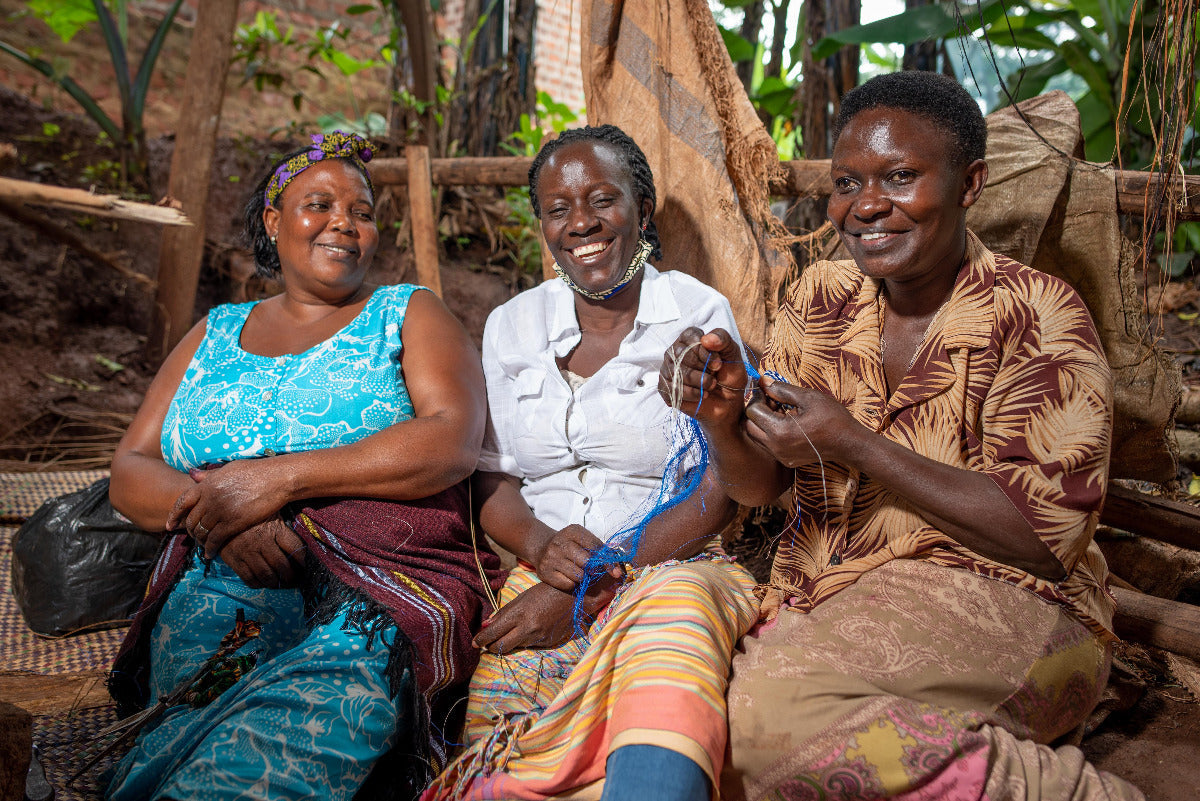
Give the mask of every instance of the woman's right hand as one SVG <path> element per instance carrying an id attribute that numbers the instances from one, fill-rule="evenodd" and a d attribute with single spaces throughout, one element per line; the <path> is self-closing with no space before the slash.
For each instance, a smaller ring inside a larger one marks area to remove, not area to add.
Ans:
<path id="1" fill-rule="evenodd" d="M 591 555 L 601 549 L 604 543 L 592 533 L 580 525 L 572 524 L 552 534 L 538 547 L 533 555 L 533 564 L 541 581 L 565 593 L 573 593 L 578 583 L 585 575 L 584 568 Z M 621 577 L 621 569 L 614 565 L 608 570 L 615 579 Z"/>
<path id="2" fill-rule="evenodd" d="M 230 539 L 220 551 L 220 557 L 249 587 L 275 589 L 297 586 L 303 570 L 306 548 L 299 536 L 281 518 L 275 518 L 259 524 Z"/>
<path id="3" fill-rule="evenodd" d="M 520 648 L 554 648 L 566 642 L 575 634 L 573 617 L 575 597 L 572 593 L 561 591 L 545 583 L 538 583 L 519 594 L 484 622 L 484 626 L 476 635 L 472 643 L 483 650 L 499 654 L 509 653 Z M 601 579 L 589 589 L 584 598 L 583 612 L 592 618 L 611 601 L 615 594 L 615 581 Z"/>
<path id="4" fill-rule="evenodd" d="M 740 420 L 744 406 L 744 396 L 748 378 L 738 344 L 726 330 L 718 328 L 706 333 L 695 327 L 690 327 L 682 332 L 674 344 L 666 351 L 660 372 L 659 393 L 667 404 L 684 412 L 703 424 L 734 425 Z"/>

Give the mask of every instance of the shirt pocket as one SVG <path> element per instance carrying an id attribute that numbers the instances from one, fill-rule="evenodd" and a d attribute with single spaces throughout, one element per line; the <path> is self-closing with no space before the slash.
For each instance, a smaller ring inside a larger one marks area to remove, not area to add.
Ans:
<path id="1" fill-rule="evenodd" d="M 656 390 L 659 371 L 636 364 L 621 364 L 612 366 L 611 370 L 606 378 L 619 394 L 625 395 Z"/>
<path id="2" fill-rule="evenodd" d="M 546 377 L 544 370 L 528 367 L 520 370 L 514 377 L 513 382 L 514 392 L 517 399 L 523 399 L 538 398 L 542 396 Z"/>

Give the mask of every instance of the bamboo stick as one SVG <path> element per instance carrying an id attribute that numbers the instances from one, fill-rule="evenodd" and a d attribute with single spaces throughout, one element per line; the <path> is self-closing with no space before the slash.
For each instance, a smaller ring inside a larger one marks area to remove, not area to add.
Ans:
<path id="1" fill-rule="evenodd" d="M 485 186 L 521 186 L 526 184 L 532 159 L 527 157 L 484 157 L 431 159 L 430 166 L 433 184 L 440 186 L 474 185 Z M 781 162 L 785 177 L 772 183 L 770 189 L 774 195 L 794 197 L 826 197 L 832 192 L 829 160 L 796 160 Z M 1117 185 L 1117 207 L 1119 213 L 1140 216 L 1144 214 L 1144 202 L 1149 188 L 1152 197 L 1162 189 L 1162 174 L 1125 170 L 1115 170 Z M 1177 220 L 1200 220 L 1200 177 L 1172 175 L 1170 179 L 1171 190 L 1178 199 Z M 372 179 L 377 184 L 404 184 L 408 178 L 405 158 L 382 158 L 373 160 L 369 166 Z"/>
<path id="2" fill-rule="evenodd" d="M 17 203 L 48 206 L 69 211 L 172 226 L 192 226 L 191 221 L 179 210 L 169 207 L 124 200 L 117 195 L 95 194 L 86 190 L 55 186 L 20 180 L 0 177 L 0 198 Z"/>

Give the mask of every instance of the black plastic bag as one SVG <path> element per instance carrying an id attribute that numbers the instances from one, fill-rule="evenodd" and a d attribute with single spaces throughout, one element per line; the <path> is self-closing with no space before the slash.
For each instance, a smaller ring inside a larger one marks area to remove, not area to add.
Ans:
<path id="1" fill-rule="evenodd" d="M 20 528 L 13 538 L 12 577 L 13 594 L 27 623 L 34 632 L 54 637 L 85 630 L 95 631 L 126 624 L 142 598 L 160 546 L 160 538 L 139 529 L 112 508 L 108 498 L 109 479 L 105 478 L 79 491 L 46 501 Z"/>

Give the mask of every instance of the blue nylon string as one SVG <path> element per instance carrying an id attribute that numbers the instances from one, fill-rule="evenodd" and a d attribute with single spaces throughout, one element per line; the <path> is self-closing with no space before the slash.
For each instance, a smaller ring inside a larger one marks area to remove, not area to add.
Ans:
<path id="1" fill-rule="evenodd" d="M 680 423 L 673 434 L 676 446 L 666 464 L 653 507 L 638 521 L 616 533 L 604 546 L 592 553 L 583 568 L 584 576 L 577 584 L 573 612 L 573 624 L 576 637 L 586 637 L 586 616 L 583 610 L 583 603 L 587 591 L 608 572 L 609 567 L 634 561 L 647 528 L 655 518 L 689 499 L 700 486 L 709 463 L 709 446 L 699 423 L 692 417 L 675 413 L 676 420 Z M 759 372 L 748 360 L 743 360 L 745 369 L 751 381 L 758 381 L 764 376 L 786 383 L 786 379 L 774 371 Z M 697 413 L 703 403 L 703 387 L 696 408 Z M 704 366 L 706 371 L 711 357 L 709 353 Z M 686 466 L 690 461 L 694 462 L 690 468 Z"/>
<path id="2" fill-rule="evenodd" d="M 694 418 L 675 412 L 674 417 L 678 425 L 672 434 L 677 446 L 666 463 L 654 503 L 638 522 L 619 531 L 589 557 L 583 568 L 584 577 L 576 584 L 573 623 L 576 637 L 586 636 L 583 602 L 588 589 L 606 574 L 610 566 L 623 564 L 635 560 L 647 527 L 655 518 L 689 499 L 701 484 L 709 462 L 708 443 L 699 424 Z M 703 401 L 703 387 L 696 408 L 697 413 Z"/>

